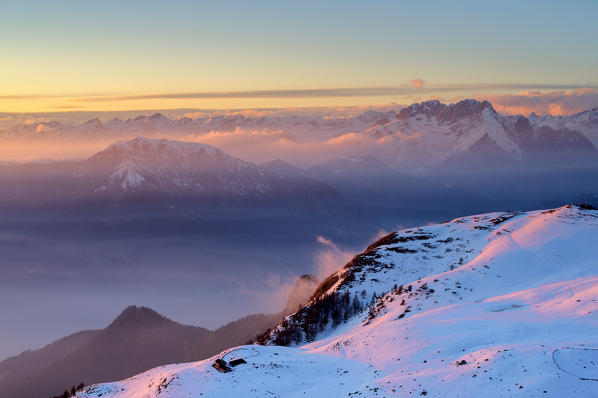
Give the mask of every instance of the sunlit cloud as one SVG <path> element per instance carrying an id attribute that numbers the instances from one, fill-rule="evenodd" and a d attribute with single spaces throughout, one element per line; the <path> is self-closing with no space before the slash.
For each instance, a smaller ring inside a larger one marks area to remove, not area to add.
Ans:
<path id="1" fill-rule="evenodd" d="M 64 96 L 58 95 L 53 95 L 31 94 L 26 94 L 24 95 L 0 95 L 0 100 L 28 100 L 39 99 L 56 98 L 60 98 Z"/>
<path id="2" fill-rule="evenodd" d="M 408 86 L 410 87 L 419 88 L 423 88 L 425 84 L 425 83 L 422 79 L 416 78 L 418 79 L 413 79 L 408 82 Z"/>
<path id="3" fill-rule="evenodd" d="M 330 239 L 320 235 L 317 235 L 316 240 L 322 247 L 316 254 L 314 260 L 315 271 L 319 279 L 323 279 L 336 271 L 350 260 L 354 255 L 356 254 L 350 251 L 341 249 Z"/>
<path id="4" fill-rule="evenodd" d="M 559 115 L 572 114 L 598 106 L 598 89 L 591 87 L 585 87 L 572 90 L 544 91 L 526 91 L 515 94 L 489 95 L 485 97 L 492 103 L 498 111 L 510 114 L 530 114 L 530 113 Z"/>
<path id="5" fill-rule="evenodd" d="M 83 93 L 63 95 L 48 95 L 33 93 L 25 95 L 21 93 L 3 93 L 0 97 L 0 106 L 13 112 L 34 112 L 39 113 L 43 110 L 61 112 L 77 111 L 100 112 L 122 112 L 145 109 L 163 110 L 183 110 L 193 116 L 202 117 L 194 112 L 224 110 L 259 109 L 259 112 L 266 113 L 275 108 L 302 109 L 320 107 L 354 107 L 362 105 L 370 106 L 393 102 L 405 105 L 434 98 L 449 98 L 454 97 L 469 98 L 483 96 L 509 94 L 513 95 L 519 92 L 569 91 L 585 88 L 579 85 L 543 84 L 488 84 L 484 83 L 468 84 L 432 84 L 420 78 L 414 78 L 402 84 L 360 87 L 339 87 L 321 88 L 256 90 L 238 91 L 211 91 L 123 93 Z"/>
<path id="6" fill-rule="evenodd" d="M 24 100 L 58 98 L 67 98 L 79 102 L 103 102 L 157 99 L 235 99 L 301 98 L 330 97 L 369 97 L 393 95 L 401 95 L 420 94 L 424 90 L 430 94 L 451 91 L 483 91 L 506 90 L 568 90 L 586 88 L 580 85 L 538 84 L 451 84 L 429 85 L 422 79 L 416 77 L 405 84 L 394 86 L 344 87 L 297 89 L 257 90 L 212 92 L 171 92 L 136 94 L 102 95 L 88 95 L 84 96 L 68 95 L 20 94 L 10 95 L 0 95 L 0 100 Z"/>
<path id="7" fill-rule="evenodd" d="M 45 124 L 40 124 L 35 127 L 36 132 L 50 132 L 54 130 L 53 128 Z"/>
<path id="8" fill-rule="evenodd" d="M 337 246 L 335 245 L 333 241 L 321 235 L 319 235 L 316 237 L 316 241 L 321 244 L 330 248 L 332 248 L 336 250 L 338 250 Z"/>
<path id="9" fill-rule="evenodd" d="M 298 280 L 299 276 L 291 272 L 280 273 L 268 272 L 258 281 L 251 283 L 244 282 L 239 284 L 238 288 L 238 292 L 252 301 L 257 302 L 260 308 L 265 308 L 266 311 L 275 312 L 280 311 L 287 300 L 291 291 Z M 313 267 L 315 275 L 320 281 L 339 269 L 343 265 L 347 263 L 356 254 L 350 251 L 340 248 L 330 239 L 324 236 L 318 235 L 315 241 L 321 245 L 314 254 L 313 261 Z"/>
<path id="10" fill-rule="evenodd" d="M 257 303 L 258 307 L 263 309 L 268 312 L 273 313 L 280 311 L 283 307 L 287 300 L 291 291 L 299 277 L 300 276 L 289 272 L 282 274 L 268 272 L 259 281 L 255 281 L 251 284 L 246 282 L 238 285 L 238 293 L 253 302 Z"/>
<path id="11" fill-rule="evenodd" d="M 189 135 L 183 138 L 185 141 L 196 142 L 213 145 L 233 155 L 248 161 L 258 163 L 276 159 L 284 159 L 300 166 L 307 166 L 327 159 L 333 156 L 359 156 L 369 153 L 376 153 L 385 143 L 385 139 L 377 139 L 360 133 L 348 133 L 327 139 L 318 138 L 314 139 L 303 139 L 281 131 L 245 129 L 238 128 L 233 131 L 226 132 L 214 131 L 204 134 Z"/>
<path id="12" fill-rule="evenodd" d="M 265 90 L 243 91 L 219 92 L 199 92 L 177 93 L 159 93 L 135 95 L 106 96 L 96 97 L 87 97 L 77 98 L 76 101 L 87 102 L 101 102 L 126 101 L 156 99 L 239 99 L 243 98 L 256 99 L 287 98 L 305 98 L 328 97 L 369 97 L 393 95 L 406 95 L 418 88 L 407 85 L 402 86 L 376 87 L 355 87 L 333 88 L 298 89 L 284 90 Z"/>

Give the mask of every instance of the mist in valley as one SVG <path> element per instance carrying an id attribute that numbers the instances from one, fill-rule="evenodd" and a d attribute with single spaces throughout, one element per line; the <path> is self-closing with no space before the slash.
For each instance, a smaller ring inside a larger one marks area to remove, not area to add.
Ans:
<path id="1" fill-rule="evenodd" d="M 278 312 L 283 307 L 289 291 L 300 274 L 313 274 L 322 279 L 382 234 L 402 228 L 444 221 L 463 215 L 502 210 L 524 210 L 552 207 L 568 203 L 597 200 L 591 193 L 598 191 L 595 168 L 584 172 L 543 171 L 535 174 L 450 175 L 436 178 L 395 176 L 351 176 L 336 182 L 325 176 L 319 178 L 339 191 L 340 197 L 322 208 L 240 206 L 198 206 L 193 203 L 179 203 L 176 208 L 146 202 L 142 210 L 137 206 L 105 209 L 99 206 L 19 208 L 4 207 L 0 222 L 1 277 L 0 301 L 3 306 L 0 357 L 14 355 L 25 349 L 36 348 L 74 331 L 104 327 L 124 308 L 131 304 L 145 305 L 179 322 L 213 329 L 248 314 Z"/>

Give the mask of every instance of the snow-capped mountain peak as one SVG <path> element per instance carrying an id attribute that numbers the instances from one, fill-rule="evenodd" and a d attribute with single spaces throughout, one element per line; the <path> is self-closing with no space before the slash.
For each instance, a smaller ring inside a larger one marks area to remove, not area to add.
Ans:
<path id="1" fill-rule="evenodd" d="M 581 159 L 596 150 L 584 135 L 572 129 L 547 127 L 543 129 L 521 115 L 513 117 L 501 115 L 495 110 L 490 102 L 470 99 L 447 105 L 435 100 L 414 104 L 400 111 L 396 120 L 383 125 L 377 125 L 367 131 L 372 136 L 386 140 L 381 158 L 390 165 L 401 167 L 412 167 L 416 165 L 424 170 L 441 166 L 449 166 L 470 169 L 474 166 L 478 169 L 503 167 L 509 167 L 514 164 L 527 165 L 539 163 L 571 162 L 570 153 L 581 154 L 576 159 Z"/>
<path id="2" fill-rule="evenodd" d="M 164 139 L 158 140 L 139 137 L 130 140 L 117 142 L 111 145 L 105 150 L 93 156 L 89 159 L 92 163 L 114 168 L 108 178 L 108 187 L 118 187 L 125 191 L 134 191 L 143 187 L 157 189 L 163 188 L 172 193 L 175 186 L 188 186 L 197 184 L 197 177 L 193 174 L 218 172 L 225 173 L 231 173 L 244 168 L 257 170 L 257 166 L 253 166 L 232 157 L 212 146 L 204 144 L 173 141 Z"/>
<path id="3" fill-rule="evenodd" d="M 209 144 L 137 137 L 111 144 L 107 148 L 84 160 L 24 165 L 19 170 L 22 174 L 18 181 L 8 180 L 3 187 L 10 201 L 32 203 L 57 203 L 86 202 L 113 207 L 115 203 L 137 203 L 142 200 L 148 206 L 198 208 L 205 205 L 234 206 L 272 205 L 279 206 L 328 206 L 341 197 L 337 190 L 324 183 L 299 175 L 284 175 L 234 157 Z M 51 175 L 43 185 L 39 183 L 39 175 Z"/>
<path id="4" fill-rule="evenodd" d="M 439 122 L 444 123 L 453 123 L 461 119 L 470 119 L 480 114 L 487 109 L 492 113 L 496 113 L 491 103 L 488 100 L 480 101 L 473 99 L 468 99 L 452 104 L 446 105 L 437 100 L 432 100 L 419 103 L 415 103 L 406 108 L 402 109 L 397 116 L 400 121 L 418 115 L 424 115 L 429 118 L 436 117 Z"/>
<path id="5" fill-rule="evenodd" d="M 130 198 L 151 198 L 156 200 L 179 201 L 186 203 L 191 200 L 199 206 L 204 201 L 223 203 L 227 201 L 238 202 L 242 198 L 244 203 L 277 201 L 313 203 L 337 199 L 340 195 L 328 185 L 304 177 L 294 176 L 285 176 L 227 154 L 214 146 L 199 143 L 137 137 L 132 139 L 117 142 L 85 160 L 67 163 L 64 177 L 68 189 L 60 194 L 74 198 L 89 195 L 95 200 L 106 198 L 119 201 Z M 52 167 L 51 163 L 45 167 Z"/>
<path id="6" fill-rule="evenodd" d="M 387 140 L 382 158 L 387 164 L 400 167 L 407 165 L 417 165 L 424 168 L 436 167 L 444 164 L 479 163 L 483 159 L 522 160 L 524 151 L 513 135 L 508 122 L 503 116 L 497 113 L 488 101 L 479 101 L 471 99 L 447 105 L 436 100 L 413 104 L 399 112 L 396 120 L 384 125 L 377 126 L 369 131 L 370 135 Z"/>

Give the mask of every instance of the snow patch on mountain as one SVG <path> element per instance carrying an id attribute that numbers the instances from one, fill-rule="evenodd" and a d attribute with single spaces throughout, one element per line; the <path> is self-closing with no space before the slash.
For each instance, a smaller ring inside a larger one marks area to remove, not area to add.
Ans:
<path id="1" fill-rule="evenodd" d="M 116 183 L 120 185 L 123 190 L 134 189 L 138 186 L 141 186 L 145 181 L 144 177 L 138 173 L 135 163 L 129 160 L 126 160 L 119 164 L 117 170 L 109 176 L 109 181 L 111 184 Z"/>

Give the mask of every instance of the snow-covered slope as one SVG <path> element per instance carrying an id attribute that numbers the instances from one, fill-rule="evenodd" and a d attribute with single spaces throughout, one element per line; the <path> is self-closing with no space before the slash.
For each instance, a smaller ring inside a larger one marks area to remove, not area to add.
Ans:
<path id="1" fill-rule="evenodd" d="M 294 347 L 262 346 L 242 346 L 201 362 L 157 368 L 124 381 L 92 386 L 79 393 L 78 397 L 184 397 L 188 396 L 233 397 L 365 396 L 512 397 L 559 397 L 568 396 L 595 397 L 598 384 L 598 211 L 566 206 L 558 209 L 525 213 L 495 213 L 459 218 L 443 224 L 407 229 L 382 238 L 321 284 L 308 306 L 283 320 L 275 329 L 263 336 L 263 341 L 285 341 Z M 236 366 L 228 373 L 220 373 L 211 366 L 215 358 L 244 358 L 247 363 Z"/>

